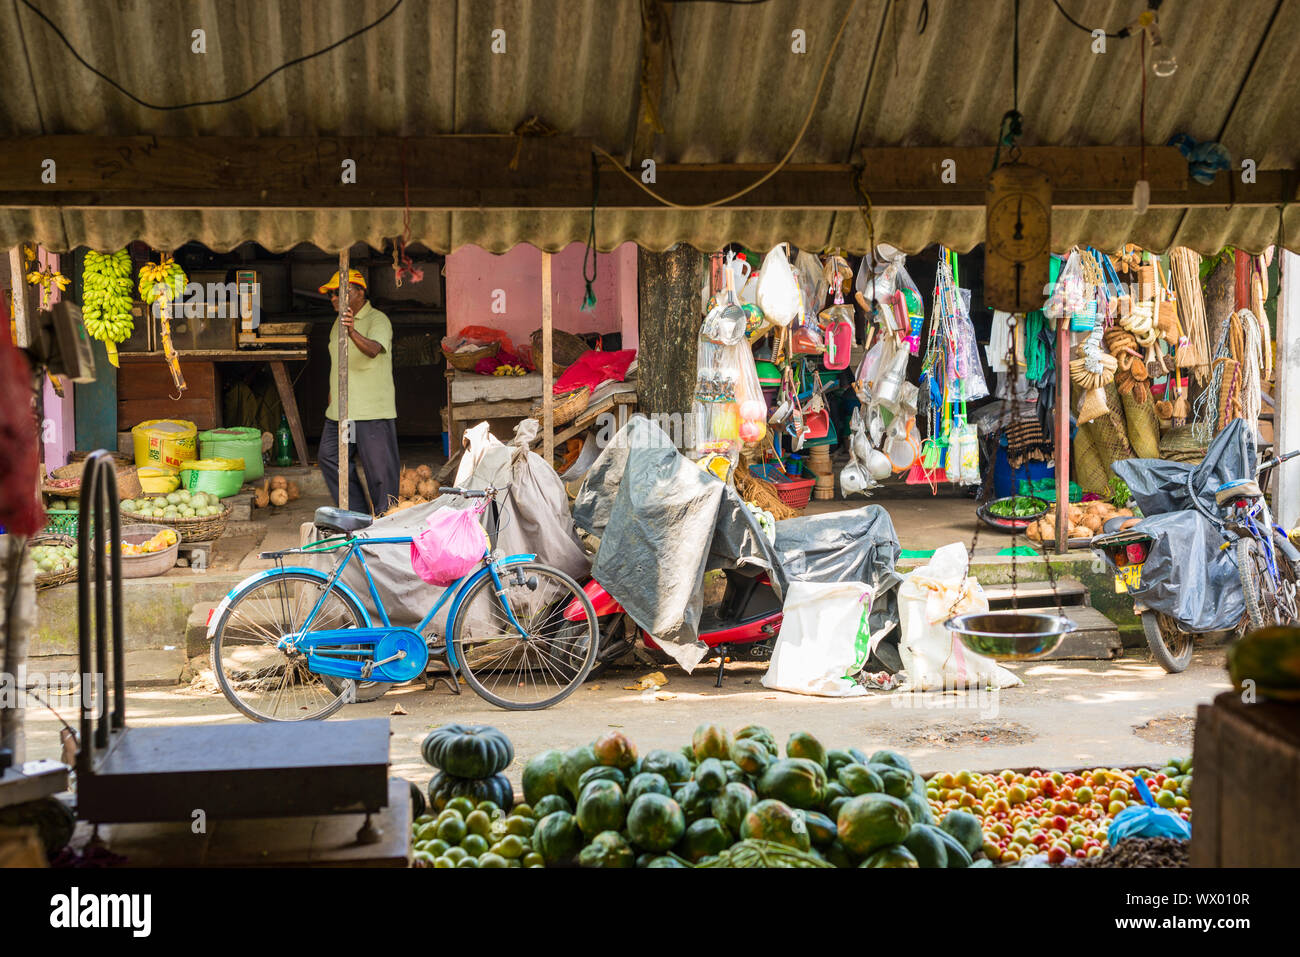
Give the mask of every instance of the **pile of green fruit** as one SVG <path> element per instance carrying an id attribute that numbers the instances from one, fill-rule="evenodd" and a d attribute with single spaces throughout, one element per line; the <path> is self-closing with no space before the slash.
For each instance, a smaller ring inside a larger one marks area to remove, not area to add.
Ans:
<path id="1" fill-rule="evenodd" d="M 800 732 L 789 737 L 783 758 L 770 730 L 752 724 L 733 734 L 717 724 L 697 727 L 691 744 L 678 751 L 659 749 L 640 757 L 634 744 L 619 732 L 609 732 L 588 746 L 543 752 L 530 759 L 523 772 L 524 799 L 536 819 L 531 845 L 548 866 L 615 867 L 988 867 L 979 820 L 965 811 L 952 811 L 937 823 L 927 800 L 925 781 L 894 751 L 827 750 L 813 735 Z"/>
<path id="2" fill-rule="evenodd" d="M 51 495 L 47 495 L 45 501 L 45 506 L 48 510 L 71 511 L 79 511 L 79 497 L 71 497 L 67 498 Z"/>
<path id="3" fill-rule="evenodd" d="M 78 550 L 76 546 L 50 544 L 52 545 L 36 545 L 31 548 L 31 558 L 35 566 L 35 571 L 37 575 L 57 574 L 75 568 L 78 562 Z"/>
<path id="4" fill-rule="evenodd" d="M 85 327 L 92 338 L 108 343 L 120 343 L 129 338 L 134 326 L 132 266 L 128 250 L 123 249 L 111 254 L 102 254 L 91 250 L 86 253 L 83 271 L 82 314 Z"/>
<path id="5" fill-rule="evenodd" d="M 121 506 L 122 512 L 141 518 L 172 520 L 214 517 L 222 515 L 225 510 L 218 497 L 209 493 L 196 492 L 192 493 L 186 490 L 178 490 L 163 496 L 122 501 Z"/>

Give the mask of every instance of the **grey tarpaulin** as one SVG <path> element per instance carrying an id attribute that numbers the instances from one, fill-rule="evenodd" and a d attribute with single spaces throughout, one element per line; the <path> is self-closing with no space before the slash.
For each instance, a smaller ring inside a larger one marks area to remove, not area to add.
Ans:
<path id="1" fill-rule="evenodd" d="M 822 518 L 792 519 L 777 523 L 776 546 L 769 543 L 748 508 L 733 489 L 682 456 L 665 433 L 643 416 L 633 416 L 591 467 L 575 502 L 574 523 L 602 540 L 591 574 L 644 630 L 688 672 L 702 660 L 708 649 L 698 638 L 704 572 L 714 569 L 750 569 L 753 573 L 768 572 L 777 595 L 783 595 L 788 581 L 798 578 L 811 581 L 864 580 L 890 592 L 898 580 L 891 567 L 899 549 L 888 515 L 878 505 Z M 888 615 L 889 602 L 880 604 L 882 619 Z"/>
<path id="2" fill-rule="evenodd" d="M 459 487 L 509 489 L 510 495 L 498 494 L 499 524 L 496 545 L 501 554 L 536 553 L 540 560 L 565 572 L 582 584 L 591 565 L 576 536 L 568 510 L 568 498 L 560 478 L 544 460 L 528 448 L 538 429 L 535 420 L 527 419 L 516 428 L 516 438 L 507 446 L 491 435 L 485 422 L 464 433 L 468 445 L 459 467 L 454 484 Z M 378 545 L 365 550 L 366 563 L 394 624 L 416 626 L 444 591 L 421 580 L 412 570 L 409 547 L 398 545 Z M 472 501 L 447 495 L 379 519 L 356 536 L 360 538 L 407 536 L 424 529 L 428 516 L 439 507 L 470 508 Z M 354 559 L 341 577 L 374 613 L 364 575 Z M 444 635 L 449 601 L 432 623 Z M 334 555 L 316 555 L 317 566 L 325 570 L 332 567 Z"/>
<path id="3" fill-rule="evenodd" d="M 1213 494 L 1220 485 L 1233 479 L 1254 478 L 1257 460 L 1255 445 L 1242 419 L 1231 422 L 1212 442 L 1202 463 L 1196 465 L 1156 459 L 1132 459 L 1115 462 L 1113 471 L 1126 482 L 1145 518 L 1131 530 L 1148 535 L 1154 540 L 1142 570 L 1142 585 L 1133 591 L 1136 603 L 1174 618 L 1184 630 L 1197 633 L 1235 628 L 1245 612 L 1245 608 L 1234 549 L 1221 549 L 1226 539 L 1222 530 L 1193 506 L 1192 491 L 1210 513 L 1220 513 Z"/>

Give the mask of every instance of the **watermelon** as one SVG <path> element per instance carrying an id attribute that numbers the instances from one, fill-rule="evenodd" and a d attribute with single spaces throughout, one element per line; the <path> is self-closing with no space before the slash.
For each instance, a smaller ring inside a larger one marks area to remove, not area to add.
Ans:
<path id="1" fill-rule="evenodd" d="M 741 739 L 754 740 L 761 744 L 772 758 L 778 758 L 780 754 L 775 738 L 771 731 L 764 726 L 754 725 L 747 725 L 735 734 L 735 739 Z"/>
<path id="2" fill-rule="evenodd" d="M 632 779 L 627 788 L 625 794 L 629 806 L 644 794 L 655 793 L 670 797 L 672 793 L 668 783 L 662 775 L 651 772 L 643 772 Z"/>
<path id="3" fill-rule="evenodd" d="M 806 732 L 795 732 L 788 740 L 786 746 L 786 754 L 788 758 L 803 758 L 813 761 L 825 770 L 828 761 L 826 748 L 812 735 Z"/>
<path id="4" fill-rule="evenodd" d="M 544 859 L 548 867 L 569 864 L 582 847 L 582 834 L 578 826 L 577 818 L 565 811 L 557 811 L 541 819 L 532 837 L 532 846 Z"/>
<path id="5" fill-rule="evenodd" d="M 657 852 L 667 851 L 682 837 L 686 829 L 686 822 L 681 808 L 669 797 L 656 793 L 648 793 L 640 796 L 631 806 L 627 816 L 627 829 L 633 844 L 646 851 Z"/>
<path id="6" fill-rule="evenodd" d="M 740 834 L 742 839 L 756 839 L 770 841 L 805 851 L 811 849 L 811 842 L 806 823 L 796 810 L 779 800 L 767 799 L 754 804 L 745 815 Z"/>
<path id="7" fill-rule="evenodd" d="M 913 769 L 909 761 L 899 753 L 889 750 L 882 749 L 874 753 L 865 764 L 887 764 L 911 774 Z"/>
<path id="8" fill-rule="evenodd" d="M 561 750 L 551 749 L 534 756 L 526 763 L 522 775 L 522 783 L 525 801 L 536 806 L 543 796 L 561 794 L 563 787 L 562 771 L 565 754 Z"/>
<path id="9" fill-rule="evenodd" d="M 733 834 L 739 834 L 746 814 L 757 798 L 754 792 L 746 785 L 734 782 L 727 784 L 721 794 L 713 797 L 710 806 L 711 816 L 719 820 Z"/>
<path id="10" fill-rule="evenodd" d="M 590 843 L 579 852 L 578 859 L 579 866 L 585 868 L 634 868 L 636 855 L 616 830 L 607 830 L 597 834 Z"/>
<path id="11" fill-rule="evenodd" d="M 562 766 L 561 779 L 569 795 L 576 801 L 581 795 L 579 780 L 584 772 L 599 764 L 593 749 L 589 746 L 580 746 L 565 752 Z"/>
<path id="12" fill-rule="evenodd" d="M 889 845 L 901 843 L 908 836 L 913 823 L 911 813 L 903 802 L 887 794 L 869 793 L 852 798 L 839 809 L 837 820 L 837 832 L 849 852 L 863 859 L 877 849 Z"/>
<path id="13" fill-rule="evenodd" d="M 560 811 L 571 812 L 573 807 L 567 799 L 561 795 L 551 794 L 542 797 L 536 804 L 534 808 L 535 819 L 539 821 L 550 814 Z"/>
<path id="14" fill-rule="evenodd" d="M 675 790 L 674 798 L 682 809 L 688 823 L 710 815 L 710 807 L 713 795 L 703 791 L 695 781 L 689 781 Z"/>
<path id="15" fill-rule="evenodd" d="M 622 788 L 616 781 L 598 780 L 589 783 L 578 803 L 576 815 L 579 826 L 587 837 L 593 837 L 604 831 L 617 831 L 624 825 L 625 813 Z"/>
<path id="16" fill-rule="evenodd" d="M 914 824 L 906 839 L 902 843 L 913 855 L 921 868 L 946 868 L 948 864 L 947 845 L 945 841 L 934 833 L 932 827 L 922 824 Z"/>
<path id="17" fill-rule="evenodd" d="M 661 775 L 670 785 L 689 780 L 691 776 L 692 768 L 691 762 L 687 760 L 683 754 L 663 749 L 656 749 L 645 755 L 641 762 L 641 773 L 655 773 Z"/>
<path id="18" fill-rule="evenodd" d="M 748 775 L 759 776 L 772 760 L 772 756 L 761 741 L 745 738 L 741 738 L 734 741 L 731 753 L 733 762 Z"/>
<path id="19" fill-rule="evenodd" d="M 731 735 L 723 726 L 716 724 L 702 724 L 696 728 L 692 740 L 692 750 L 696 761 L 700 762 L 708 758 L 726 759 L 730 757 L 732 739 Z"/>
<path id="20" fill-rule="evenodd" d="M 972 855 L 980 851 L 984 841 L 982 828 L 979 819 L 969 812 L 961 809 L 954 809 L 945 814 L 939 824 L 940 828 L 955 838 Z"/>
<path id="21" fill-rule="evenodd" d="M 918 861 L 906 847 L 901 844 L 894 844 L 879 849 L 874 852 L 859 866 L 863 868 L 915 868 L 920 867 Z"/>
<path id="22" fill-rule="evenodd" d="M 727 782 L 726 772 L 721 761 L 716 758 L 707 758 L 700 763 L 694 771 L 693 778 L 700 790 L 711 795 L 719 793 Z"/>
<path id="23" fill-rule="evenodd" d="M 616 782 L 623 788 L 626 784 L 626 780 L 622 771 L 613 767 L 602 765 L 597 765 L 582 773 L 578 780 L 578 791 L 579 799 L 587 785 L 596 780 L 607 780 Z"/>
<path id="24" fill-rule="evenodd" d="M 827 782 L 824 769 L 814 761 L 804 758 L 789 758 L 771 763 L 759 780 L 757 790 L 759 797 L 776 799 L 794 807 L 817 810 L 823 803 Z"/>
<path id="25" fill-rule="evenodd" d="M 840 768 L 836 779 L 850 797 L 868 793 L 883 793 L 885 789 L 883 780 L 876 772 L 865 766 L 855 763 L 851 763 Z"/>
<path id="26" fill-rule="evenodd" d="M 798 812 L 803 818 L 807 827 L 811 843 L 815 848 L 827 847 L 837 839 L 836 823 L 828 816 L 819 812 L 799 810 Z"/>
<path id="27" fill-rule="evenodd" d="M 732 844 L 732 836 L 722 824 L 715 818 L 706 817 L 691 823 L 682 836 L 676 852 L 694 863 L 707 856 L 719 854 Z"/>
<path id="28" fill-rule="evenodd" d="M 593 743 L 592 748 L 599 762 L 604 765 L 627 771 L 637 762 L 637 750 L 634 744 L 619 731 L 611 731 L 604 734 Z"/>

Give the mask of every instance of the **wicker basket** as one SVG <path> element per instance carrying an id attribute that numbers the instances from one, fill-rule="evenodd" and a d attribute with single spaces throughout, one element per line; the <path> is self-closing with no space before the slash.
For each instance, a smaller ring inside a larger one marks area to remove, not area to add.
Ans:
<path id="1" fill-rule="evenodd" d="M 132 467 L 136 465 L 133 452 L 127 453 L 116 451 L 110 453 L 119 467 L 119 468 Z M 84 463 L 85 459 L 91 454 L 89 451 L 75 450 L 69 452 L 67 457 L 69 465 L 80 463 Z"/>
<path id="2" fill-rule="evenodd" d="M 34 582 L 37 591 L 76 581 L 79 568 L 75 565 L 71 568 L 61 572 L 35 575 Z M 76 538 L 67 535 L 57 534 L 41 534 L 32 538 L 30 545 L 61 545 L 74 547 L 78 544 Z"/>
<path id="3" fill-rule="evenodd" d="M 114 459 L 117 465 L 116 477 L 119 500 L 125 500 L 140 497 L 143 493 L 135 464 L 123 464 L 120 459 Z M 85 467 L 85 459 L 55 469 L 49 474 L 52 479 L 80 479 Z M 80 481 L 75 487 L 63 488 L 52 486 L 47 482 L 42 485 L 42 491 L 48 494 L 63 497 L 74 497 L 80 495 Z"/>
<path id="4" fill-rule="evenodd" d="M 180 535 L 181 542 L 185 543 L 206 542 L 215 540 L 223 534 L 233 508 L 228 505 L 221 515 L 197 518 L 169 519 L 157 517 L 146 517 L 123 511 L 123 515 L 137 522 L 175 529 Z"/>
<path id="5" fill-rule="evenodd" d="M 478 363 L 482 360 L 494 357 L 500 349 L 500 342 L 493 342 L 473 351 L 467 352 L 457 352 L 449 351 L 444 344 L 442 348 L 443 353 L 452 367 L 459 371 L 473 373 Z"/>
<path id="6" fill-rule="evenodd" d="M 552 330 L 552 358 L 551 367 L 553 376 L 558 376 L 576 361 L 579 357 L 590 349 L 585 340 L 574 334 L 558 330 Z M 532 357 L 534 365 L 540 368 L 543 357 L 542 329 L 537 329 L 530 335 Z"/>
<path id="7" fill-rule="evenodd" d="M 553 407 L 553 426 L 559 426 L 567 424 L 575 419 L 588 407 L 591 391 L 588 386 L 583 386 L 576 390 L 555 397 Z M 543 414 L 543 406 L 539 400 L 530 411 L 530 416 L 541 422 Z"/>

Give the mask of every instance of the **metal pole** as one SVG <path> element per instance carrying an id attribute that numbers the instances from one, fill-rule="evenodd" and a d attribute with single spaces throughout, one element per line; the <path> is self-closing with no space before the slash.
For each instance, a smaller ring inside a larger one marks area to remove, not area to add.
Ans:
<path id="1" fill-rule="evenodd" d="M 1070 391 L 1069 365 L 1070 357 L 1070 337 L 1069 320 L 1058 320 L 1057 339 L 1057 387 L 1055 453 L 1056 485 L 1056 550 L 1058 554 L 1065 554 L 1068 548 L 1068 514 L 1069 498 L 1070 442 L 1069 413 Z"/>
<path id="2" fill-rule="evenodd" d="M 337 392 L 338 465 L 339 507 L 345 510 L 349 508 L 349 442 L 348 413 L 349 406 L 348 387 L 348 362 L 350 339 L 342 321 L 343 315 L 350 302 L 349 261 L 349 251 L 345 249 L 339 253 L 339 332 L 337 347 L 337 363 L 338 369 Z"/>
<path id="3" fill-rule="evenodd" d="M 547 463 L 553 466 L 555 449 L 553 402 L 552 343 L 552 267 L 551 254 L 543 250 L 542 255 L 541 282 L 542 286 L 542 340 L 543 344 L 542 367 L 543 442 L 544 456 Z"/>

